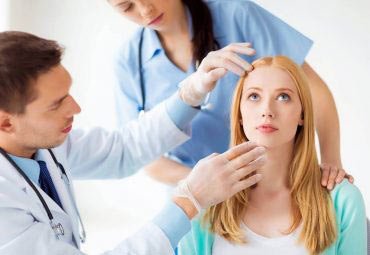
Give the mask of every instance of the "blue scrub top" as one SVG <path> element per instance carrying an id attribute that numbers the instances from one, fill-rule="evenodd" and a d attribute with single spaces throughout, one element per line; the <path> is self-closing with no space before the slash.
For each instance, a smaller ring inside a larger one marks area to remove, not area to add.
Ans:
<path id="1" fill-rule="evenodd" d="M 312 41 L 284 22 L 253 2 L 245 0 L 210 0 L 205 1 L 209 8 L 213 19 L 214 35 L 221 48 L 233 42 L 251 42 L 256 52 L 256 56 L 244 57 L 247 61 L 252 62 L 257 59 L 265 56 L 286 55 L 299 64 L 303 63 L 308 52 L 312 45 Z M 221 153 L 228 149 L 230 136 L 229 119 L 231 103 L 234 89 L 240 77 L 230 73 L 219 81 L 217 86 L 210 96 L 211 109 L 203 110 L 194 119 L 192 123 L 192 139 L 168 153 L 178 159 L 187 166 L 192 167 L 201 159 L 214 152 Z M 194 64 L 190 66 L 187 72 L 183 72 L 168 59 L 155 31 L 150 29 L 145 29 L 142 48 L 142 70 L 146 96 L 146 110 L 150 109 L 173 94 L 178 88 L 178 84 L 194 71 Z M 138 117 L 138 109 L 141 105 L 142 98 L 139 79 L 138 62 L 138 47 L 141 28 L 127 44 L 123 45 L 118 54 L 115 68 L 117 80 L 116 97 L 117 118 L 120 126 L 133 119 Z M 192 19 L 189 17 L 189 26 Z"/>

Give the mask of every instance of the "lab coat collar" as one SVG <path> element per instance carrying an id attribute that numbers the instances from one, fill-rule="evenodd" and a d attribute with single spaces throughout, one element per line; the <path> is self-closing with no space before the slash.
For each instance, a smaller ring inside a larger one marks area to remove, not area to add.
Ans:
<path id="1" fill-rule="evenodd" d="M 40 169 L 40 167 L 36 160 L 33 159 L 20 157 L 12 155 L 8 153 L 8 154 L 30 179 L 31 181 L 35 183 L 39 183 Z"/>
<path id="2" fill-rule="evenodd" d="M 35 159 L 45 161 L 62 204 L 64 210 L 57 205 L 52 198 L 50 198 L 35 182 L 34 184 L 44 199 L 51 211 L 53 211 L 68 215 L 71 221 L 74 240 L 77 247 L 80 247 L 79 234 L 78 217 L 74 209 L 73 202 L 70 197 L 66 186 L 61 178 L 60 170 L 58 169 L 51 156 L 47 150 L 40 150 L 35 154 Z M 3 155 L 0 155 L 0 175 L 16 185 L 22 190 L 28 194 L 41 210 L 32 210 L 32 208 L 26 208 L 33 211 L 34 217 L 47 223 L 48 223 L 48 217 L 44 208 L 36 193 L 24 179 L 14 168 Z"/>

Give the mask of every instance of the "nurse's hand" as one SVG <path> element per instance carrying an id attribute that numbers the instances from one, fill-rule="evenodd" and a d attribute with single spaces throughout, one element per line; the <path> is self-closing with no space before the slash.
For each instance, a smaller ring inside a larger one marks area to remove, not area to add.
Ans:
<path id="1" fill-rule="evenodd" d="M 345 170 L 336 166 L 332 164 L 322 163 L 320 166 L 322 173 L 321 184 L 324 188 L 325 186 L 329 191 L 334 189 L 335 186 L 340 183 L 345 179 L 348 179 L 349 182 L 353 184 L 354 183 L 354 179 L 352 175 L 347 174 Z"/>
<path id="2" fill-rule="evenodd" d="M 180 94 L 180 98 L 186 103 L 193 106 L 199 106 L 203 101 L 207 94 L 214 89 L 217 81 L 221 78 L 229 71 L 237 75 L 241 76 L 245 74 L 245 72 L 251 71 L 253 68 L 250 63 L 249 63 L 242 58 L 237 54 L 248 55 L 254 55 L 256 51 L 252 48 L 250 43 L 233 43 L 219 50 L 210 52 L 202 61 L 196 72 L 191 75 L 182 82 L 181 83 Z"/>
<path id="3" fill-rule="evenodd" d="M 219 203 L 231 197 L 238 192 L 247 188 L 257 183 L 263 176 L 254 172 L 260 168 L 266 163 L 265 153 L 265 149 L 252 142 L 247 142 L 230 149 L 222 154 L 213 154 L 199 161 L 189 175 L 185 180 L 187 191 L 177 197 L 187 197 L 189 205 L 189 200 L 198 211 Z M 194 210 L 189 209 L 184 200 L 177 199 L 175 193 L 174 201 L 185 210 L 190 219 L 194 214 Z"/>

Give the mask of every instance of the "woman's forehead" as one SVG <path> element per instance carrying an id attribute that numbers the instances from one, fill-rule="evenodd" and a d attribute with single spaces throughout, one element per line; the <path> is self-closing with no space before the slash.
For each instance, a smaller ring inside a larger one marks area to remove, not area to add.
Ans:
<path id="1" fill-rule="evenodd" d="M 291 90 L 296 91 L 297 89 L 294 82 L 292 78 L 287 71 L 281 68 L 277 67 L 267 66 L 262 67 L 256 67 L 253 71 L 249 73 L 244 82 L 244 89 L 255 87 L 261 89 L 267 88 L 271 88 L 278 89 L 287 88 Z"/>

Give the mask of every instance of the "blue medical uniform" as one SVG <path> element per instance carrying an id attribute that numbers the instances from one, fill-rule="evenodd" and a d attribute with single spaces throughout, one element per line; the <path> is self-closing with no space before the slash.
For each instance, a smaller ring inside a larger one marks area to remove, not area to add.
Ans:
<path id="1" fill-rule="evenodd" d="M 256 59 L 266 56 L 285 55 L 289 57 L 299 64 L 303 63 L 308 52 L 312 45 L 312 41 L 284 22 L 253 2 L 245 0 L 211 0 L 205 1 L 209 8 L 213 19 L 214 35 L 221 48 L 233 42 L 251 42 L 257 55 L 244 57 L 247 61 L 252 62 Z M 184 164 L 190 167 L 194 166 L 198 160 L 214 152 L 221 153 L 228 149 L 230 136 L 229 119 L 231 103 L 234 89 L 239 77 L 230 73 L 221 79 L 209 99 L 212 108 L 204 110 L 194 118 L 192 124 L 192 139 L 168 153 L 178 159 Z M 185 72 L 176 67 L 167 57 L 158 37 L 155 31 L 150 29 L 144 29 L 142 48 L 142 71 L 146 97 L 145 110 L 150 109 L 168 97 L 178 89 L 179 82 L 184 79 L 194 71 L 194 63 Z M 142 98 L 139 79 L 139 65 L 138 61 L 140 33 L 140 29 L 127 44 L 123 45 L 117 57 L 116 72 L 118 82 L 116 94 L 118 119 L 121 125 L 139 115 L 138 109 L 141 105 Z M 191 18 L 188 14 L 189 27 L 191 27 Z"/>

